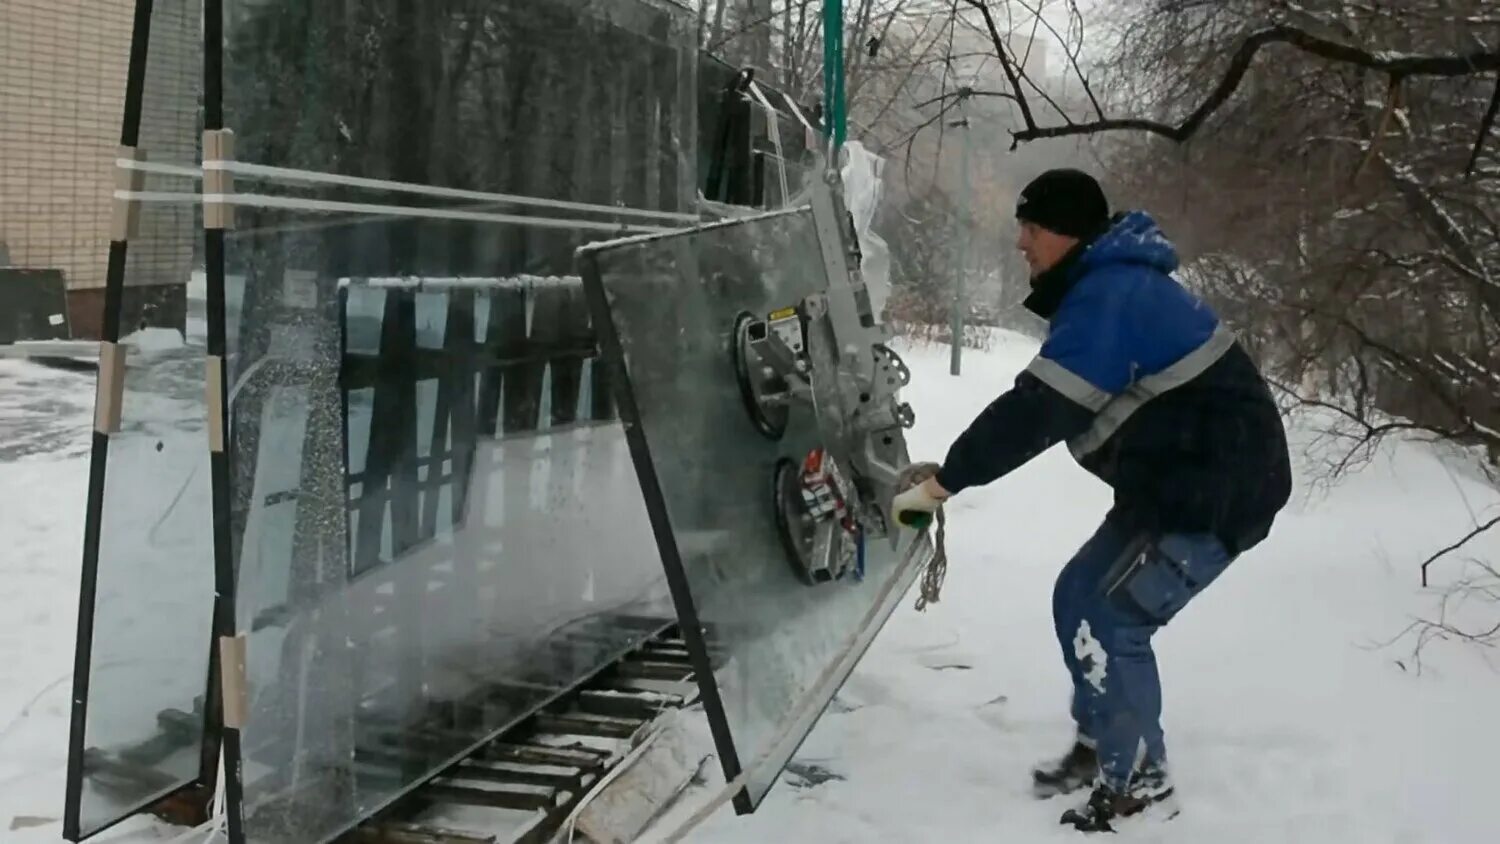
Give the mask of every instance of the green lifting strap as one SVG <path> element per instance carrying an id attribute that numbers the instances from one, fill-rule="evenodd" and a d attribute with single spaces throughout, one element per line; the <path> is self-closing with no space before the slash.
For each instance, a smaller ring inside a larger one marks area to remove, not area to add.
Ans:
<path id="1" fill-rule="evenodd" d="M 824 131 L 831 141 L 831 146 L 837 162 L 836 154 L 846 140 L 845 87 L 844 66 L 843 0 L 825 0 L 823 25 L 824 35 Z"/>

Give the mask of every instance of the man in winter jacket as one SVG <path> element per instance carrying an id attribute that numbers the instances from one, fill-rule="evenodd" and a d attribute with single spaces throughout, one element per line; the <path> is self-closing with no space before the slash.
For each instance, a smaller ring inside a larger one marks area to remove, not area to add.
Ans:
<path id="1" fill-rule="evenodd" d="M 1109 830 L 1111 821 L 1171 796 L 1160 717 L 1161 691 L 1151 637 L 1242 554 L 1263 540 L 1291 492 L 1289 457 L 1281 417 L 1255 364 L 1212 310 L 1171 277 L 1179 262 L 1174 248 L 1148 215 L 1137 210 L 1110 218 L 1106 198 L 1095 179 L 1076 170 L 1054 170 L 1041 175 L 1022 192 L 1017 209 L 1022 250 L 1033 273 L 1026 307 L 1050 322 L 1042 350 L 1005 393 L 992 402 L 954 442 L 937 476 L 897 497 L 894 514 L 934 510 L 951 495 L 994 481 L 1062 441 L 1082 466 L 1114 488 L 1114 504 L 1101 527 L 1059 574 L 1052 601 L 1056 632 L 1072 679 L 1077 741 L 1059 761 L 1033 771 L 1039 797 L 1094 788 L 1086 801 L 1061 820 L 1087 832 Z"/>

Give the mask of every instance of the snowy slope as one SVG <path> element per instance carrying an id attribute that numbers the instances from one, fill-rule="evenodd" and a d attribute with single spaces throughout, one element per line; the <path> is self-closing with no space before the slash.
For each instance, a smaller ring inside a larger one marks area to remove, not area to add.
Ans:
<path id="1" fill-rule="evenodd" d="M 1500 677 L 1473 646 L 1439 642 L 1428 647 L 1418 676 L 1406 640 L 1381 648 L 1416 617 L 1434 615 L 1441 589 L 1419 590 L 1415 563 L 1500 506 L 1500 494 L 1451 471 L 1424 446 L 1393 443 L 1371 467 L 1324 494 L 1301 476 L 1298 501 L 1268 542 L 1241 561 L 1156 640 L 1166 687 L 1165 724 L 1185 814 L 1169 824 L 1126 831 L 1116 840 L 1174 842 L 1379 842 L 1465 844 L 1495 840 L 1488 812 L 1500 735 L 1491 725 L 1500 702 Z M 1062 802 L 1038 803 L 1026 795 L 1030 763 L 1061 751 L 1068 739 L 1066 683 L 1049 617 L 1052 579 L 1108 507 L 1108 493 L 1058 449 L 989 488 L 966 493 L 950 507 L 950 569 L 943 601 L 919 616 L 907 598 L 797 758 L 841 777 L 811 788 L 779 784 L 756 815 L 743 819 L 722 811 L 689 840 L 714 842 L 1038 842 L 1079 839 L 1056 825 Z M 0 432 L 26 444 L 0 459 L 0 818 L 0 841 L 58 842 L 92 379 L 0 361 Z M 1035 353 L 1032 341 L 1004 334 L 991 353 L 967 352 L 961 380 L 946 375 L 946 348 L 902 350 L 915 373 L 908 397 L 919 411 L 912 452 L 938 460 L 951 439 Z M 107 841 L 160 841 L 167 833 L 139 819 L 100 838 Z M 1433 567 L 1439 588 L 1464 573 L 1456 559 Z M 1293 434 L 1306 447 L 1313 421 L 1304 420 Z M 1500 559 L 1500 541 L 1475 549 Z"/>
<path id="2" fill-rule="evenodd" d="M 1166 697 L 1164 723 L 1185 813 L 1169 823 L 1126 830 L 1114 840 L 1174 842 L 1383 842 L 1461 844 L 1495 841 L 1493 761 L 1500 752 L 1493 714 L 1500 710 L 1500 677 L 1472 646 L 1436 642 L 1426 653 L 1421 677 L 1396 665 L 1410 655 L 1410 640 L 1380 649 L 1416 616 L 1434 616 L 1438 590 L 1421 592 L 1415 564 L 1473 526 L 1470 512 L 1500 508 L 1500 494 L 1451 473 L 1421 445 L 1393 445 L 1370 468 L 1325 494 L 1301 474 L 1297 499 L 1268 542 L 1247 555 L 1156 638 Z M 950 507 L 950 565 L 943 602 L 918 615 L 907 605 L 894 616 L 797 758 L 844 777 L 812 788 L 776 787 L 757 814 L 743 819 L 721 811 L 692 840 L 719 842 L 1030 842 L 1079 840 L 1080 834 L 1056 825 L 1065 799 L 1040 802 L 1028 796 L 1030 764 L 1063 751 L 1072 733 L 1066 713 L 1068 684 L 1050 622 L 1052 579 L 1108 508 L 1109 492 L 1056 448 L 1005 480 L 959 497 Z M 947 348 L 902 350 L 915 375 L 908 397 L 919 413 L 912 452 L 920 459 L 940 459 L 950 441 L 1035 353 L 1034 342 L 1008 334 L 990 354 L 966 353 L 963 377 L 947 376 Z M 1316 420 L 1302 420 L 1293 432 L 1299 456 L 1310 445 Z M 1452 580 L 1463 567 L 1457 560 L 1433 567 L 1438 583 Z M 1500 541 L 1482 549 L 1500 559 Z"/>

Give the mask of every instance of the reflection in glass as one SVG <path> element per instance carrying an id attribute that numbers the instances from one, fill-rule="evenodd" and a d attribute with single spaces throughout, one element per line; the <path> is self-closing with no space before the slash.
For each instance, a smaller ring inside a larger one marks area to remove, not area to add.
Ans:
<path id="1" fill-rule="evenodd" d="M 207 680 L 213 581 L 207 435 L 205 429 L 203 334 L 191 331 L 185 344 L 178 332 L 156 328 L 123 339 L 126 361 L 121 430 L 110 439 L 102 514 L 80 811 L 81 827 L 85 834 L 119 819 L 153 799 L 198 777 L 204 719 L 202 708 Z"/>
<path id="2" fill-rule="evenodd" d="M 206 328 L 199 309 L 190 308 L 185 331 L 120 324 L 120 348 L 125 357 L 119 430 L 108 435 L 100 508 L 87 514 L 98 530 L 93 605 L 80 608 L 92 622 L 92 636 L 77 644 L 86 657 L 87 693 L 75 706 L 75 718 L 82 717 L 81 746 L 70 749 L 81 764 L 70 773 L 69 820 L 81 838 L 92 835 L 198 778 L 203 770 L 205 714 L 214 590 L 204 366 Z M 202 222 L 193 197 L 199 192 L 197 127 L 201 70 L 201 4 L 190 0 L 158 0 L 153 7 L 137 151 L 148 169 L 138 174 L 140 191 L 181 197 L 181 201 L 142 202 L 122 273 L 124 310 L 139 314 L 146 303 L 202 294 L 192 281 Z"/>
<path id="3" fill-rule="evenodd" d="M 594 372 L 593 333 L 573 266 L 573 250 L 587 240 L 618 235 L 621 223 L 674 224 L 693 200 L 692 17 L 676 4 L 642 0 L 483 0 L 436 11 L 430 4 L 259 0 L 226 8 L 224 105 L 239 163 L 314 172 L 312 181 L 282 171 L 236 172 L 236 222 L 227 244 L 226 272 L 240 290 L 238 321 L 230 327 L 232 545 L 239 570 L 236 622 L 248 636 L 249 719 L 243 730 L 245 832 L 250 842 L 318 842 L 341 833 L 671 622 L 664 581 L 607 380 Z M 498 194 L 603 206 L 587 210 L 509 201 Z M 418 184 L 485 193 L 454 198 L 410 189 Z M 615 212 L 616 208 L 655 211 L 654 218 Z"/>
<path id="4" fill-rule="evenodd" d="M 759 801 L 842 679 L 904 592 L 918 569 L 897 570 L 912 535 L 907 533 L 899 550 L 885 540 L 866 543 L 865 578 L 807 587 L 793 570 L 774 525 L 771 478 L 779 458 L 801 459 L 819 443 L 812 415 L 800 405 L 793 407 L 784 436 L 776 441 L 762 435 L 745 411 L 729 346 L 736 317 L 743 311 L 762 315 L 794 304 L 828 286 L 811 213 L 805 208 L 705 229 L 587 250 L 581 258 L 586 285 L 595 285 L 619 338 L 618 350 L 605 345 L 604 354 L 622 354 L 639 418 L 625 421 L 643 437 L 649 456 L 639 469 L 657 476 L 662 498 L 646 502 L 671 524 L 671 539 L 660 548 L 668 567 L 679 559 L 695 611 L 721 664 L 708 682 L 722 700 L 733 747 L 720 747 L 721 760 L 736 759 L 744 769 L 761 762 L 736 804 L 745 811 Z M 864 631 L 851 656 L 844 648 L 855 631 Z M 837 684 L 817 688 L 832 664 Z M 727 777 L 740 773 L 726 761 Z"/>
<path id="5" fill-rule="evenodd" d="M 401 223 L 367 220 L 334 223 L 316 212 L 260 212 L 230 236 L 229 271 L 245 278 L 242 342 L 231 350 L 235 541 L 239 563 L 238 625 L 249 632 L 250 719 L 243 730 L 246 832 L 250 841 L 319 841 L 342 832 L 670 623 L 671 613 L 622 428 L 590 395 L 593 349 L 580 285 L 468 276 L 461 285 L 423 289 L 396 273 L 350 277 L 351 256 L 343 247 L 383 231 L 399 244 Z M 427 243 L 473 242 L 496 236 L 479 225 L 421 223 Z"/>

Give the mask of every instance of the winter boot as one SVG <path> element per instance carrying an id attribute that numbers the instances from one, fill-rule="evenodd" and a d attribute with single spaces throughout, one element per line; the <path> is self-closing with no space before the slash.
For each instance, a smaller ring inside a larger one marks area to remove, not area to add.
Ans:
<path id="1" fill-rule="evenodd" d="M 1079 739 L 1064 756 L 1047 766 L 1039 767 L 1033 770 L 1033 792 L 1036 797 L 1046 799 L 1057 795 L 1073 793 L 1091 784 L 1098 774 L 1099 759 L 1095 748 Z"/>
<path id="2" fill-rule="evenodd" d="M 1174 789 L 1164 763 L 1159 762 L 1144 762 L 1133 774 L 1127 794 L 1149 805 L 1162 802 L 1173 796 Z"/>
<path id="3" fill-rule="evenodd" d="M 1153 805 L 1170 801 L 1175 792 L 1164 767 L 1158 763 L 1147 763 L 1133 775 L 1129 786 L 1122 794 L 1101 783 L 1096 785 L 1086 802 L 1078 808 L 1069 810 L 1062 815 L 1060 822 L 1085 832 L 1114 832 L 1111 822 L 1140 813 Z M 1175 807 L 1167 817 L 1176 817 Z"/>

